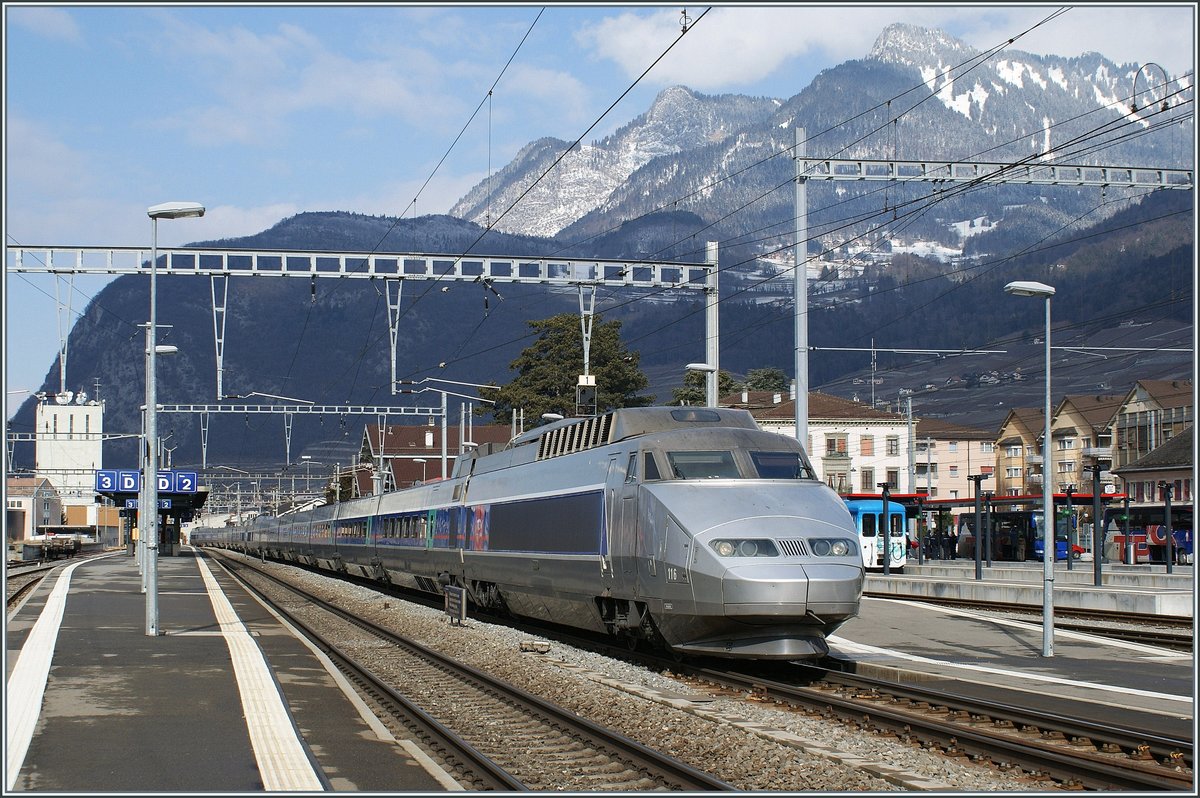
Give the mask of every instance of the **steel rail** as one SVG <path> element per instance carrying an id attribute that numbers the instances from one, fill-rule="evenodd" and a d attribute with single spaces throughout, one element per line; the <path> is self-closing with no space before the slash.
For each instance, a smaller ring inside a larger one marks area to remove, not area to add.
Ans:
<path id="1" fill-rule="evenodd" d="M 659 774 L 677 783 L 679 789 L 703 791 L 733 791 L 733 787 L 725 782 L 587 719 L 484 672 L 439 653 L 405 637 L 373 624 L 294 585 L 289 584 L 246 563 L 242 563 L 263 576 L 304 597 L 308 602 L 393 644 L 433 663 L 437 668 L 475 683 L 480 689 L 500 696 L 510 702 L 530 707 L 559 728 L 574 729 L 582 736 L 623 757 L 633 766 L 648 772 Z"/>

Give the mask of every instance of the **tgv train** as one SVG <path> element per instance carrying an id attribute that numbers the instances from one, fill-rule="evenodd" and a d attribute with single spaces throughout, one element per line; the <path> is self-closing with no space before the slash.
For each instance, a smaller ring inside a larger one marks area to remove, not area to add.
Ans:
<path id="1" fill-rule="evenodd" d="M 481 449 L 458 458 L 452 478 L 397 491 L 254 521 L 253 526 L 194 530 L 192 541 L 374 578 L 436 594 L 448 585 L 463 588 L 471 603 L 481 608 L 619 636 L 632 646 L 642 639 L 676 654 L 747 658 L 812 659 L 828 653 L 825 637 L 858 612 L 865 577 L 856 531 L 844 502 L 818 478 L 797 440 L 762 430 L 746 410 L 685 407 L 622 408 L 596 417 L 566 419 L 523 433 L 495 451 Z"/>

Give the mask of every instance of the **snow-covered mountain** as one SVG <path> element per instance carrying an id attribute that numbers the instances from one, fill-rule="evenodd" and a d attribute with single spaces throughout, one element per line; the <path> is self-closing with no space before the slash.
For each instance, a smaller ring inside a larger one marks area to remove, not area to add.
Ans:
<path id="1" fill-rule="evenodd" d="M 778 108 L 778 101 L 729 95 L 709 98 L 681 86 L 663 90 L 647 112 L 602 141 L 581 144 L 567 151 L 571 143 L 551 138 L 540 139 L 524 147 L 510 163 L 490 179 L 476 186 L 449 211 L 451 215 L 508 232 L 552 236 L 598 206 L 640 168 L 656 159 L 682 155 L 704 145 L 722 142 L 736 131 L 766 119 Z M 545 179 L 539 180 L 551 166 L 554 170 Z"/>
<path id="2" fill-rule="evenodd" d="M 663 91 L 648 111 L 610 137 L 569 149 L 569 142 L 545 138 L 529 144 L 503 170 L 471 190 L 449 213 L 505 232 L 583 238 L 662 209 L 694 212 L 706 224 L 722 220 L 713 234 L 728 239 L 790 219 L 791 192 L 771 189 L 787 182 L 796 126 L 807 129 L 809 157 L 860 158 L 995 162 L 1033 156 L 1058 162 L 1185 167 L 1194 128 L 1189 114 L 1174 113 L 1183 121 L 1162 127 L 1150 136 L 1130 136 L 1126 121 L 1146 130 L 1172 116 L 1160 106 L 1193 99 L 1192 77 L 1174 78 L 1164 88 L 1160 71 L 1146 70 L 1133 88 L 1140 65 L 1118 65 L 1093 52 L 1074 58 L 1039 56 L 1008 48 L 986 56 L 941 31 L 895 23 L 885 28 L 866 57 L 824 71 L 792 97 L 780 100 L 732 95 L 704 96 L 678 86 Z M 1010 187 L 982 193 L 947 210 L 955 221 L 982 216 L 1000 219 L 1003 206 L 1029 202 L 1030 191 Z M 810 185 L 810 207 L 819 209 L 828 191 L 854 194 L 842 184 Z M 1070 212 L 1069 200 L 1049 202 L 1062 212 Z"/>

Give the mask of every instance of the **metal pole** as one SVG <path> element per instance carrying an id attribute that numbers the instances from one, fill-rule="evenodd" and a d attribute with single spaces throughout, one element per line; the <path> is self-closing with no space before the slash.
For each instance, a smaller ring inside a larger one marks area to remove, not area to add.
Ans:
<path id="1" fill-rule="evenodd" d="M 1053 517 L 1053 500 L 1050 482 L 1052 473 L 1051 424 L 1051 300 L 1049 294 L 1045 298 L 1045 386 L 1043 452 L 1043 520 L 1044 554 L 1043 627 L 1043 657 L 1053 656 L 1053 598 L 1055 539 Z"/>
<path id="2" fill-rule="evenodd" d="M 984 526 L 985 534 L 986 564 L 988 568 L 993 567 L 992 536 L 992 491 L 984 492 L 985 511 Z"/>
<path id="3" fill-rule="evenodd" d="M 1104 540 L 1106 536 L 1103 518 L 1103 510 L 1100 496 L 1101 482 L 1101 469 L 1098 462 L 1093 468 L 1093 486 L 1092 490 L 1093 498 L 1093 556 L 1094 586 L 1098 587 L 1102 586 L 1102 565 Z"/>
<path id="4" fill-rule="evenodd" d="M 1067 497 L 1068 518 L 1067 529 L 1068 540 L 1067 541 L 1067 567 L 1068 571 L 1073 571 L 1072 540 L 1072 535 L 1075 525 L 1075 519 L 1073 505 L 1073 495 L 1075 491 L 1075 486 L 1071 484 L 1063 490 Z"/>
<path id="5" fill-rule="evenodd" d="M 146 430 L 144 475 L 146 504 L 139 511 L 145 516 L 146 556 L 146 614 L 145 635 L 158 636 L 157 569 L 158 541 L 158 492 L 157 469 L 156 326 L 157 218 L 152 216 L 152 253 L 150 271 L 150 313 L 147 338 L 146 377 Z"/>
<path id="6" fill-rule="evenodd" d="M 878 483 L 882 490 L 882 527 L 881 532 L 883 543 L 883 572 L 884 576 L 890 576 L 890 565 L 891 553 L 890 528 L 891 530 L 889 505 L 890 493 L 889 488 L 890 482 Z"/>
<path id="7" fill-rule="evenodd" d="M 809 377 L 808 372 L 808 331 L 806 271 L 808 226 L 807 213 L 806 180 L 803 174 L 803 164 L 806 137 L 805 128 L 799 126 L 795 131 L 795 190 L 794 209 L 795 217 L 794 288 L 795 374 L 796 394 L 794 403 L 795 411 L 795 431 L 797 440 L 807 451 L 808 447 L 807 437 Z"/>
<path id="8" fill-rule="evenodd" d="M 979 487 L 983 475 L 973 475 L 971 478 L 975 485 L 975 520 L 974 533 L 975 580 L 982 580 L 982 545 L 981 541 L 983 534 L 981 511 L 981 499 Z"/>
<path id="9" fill-rule="evenodd" d="M 928 529 L 923 512 L 923 500 L 918 496 L 917 501 L 918 516 L 917 524 L 918 560 L 918 565 L 924 565 L 924 551 L 928 534 Z"/>
<path id="10" fill-rule="evenodd" d="M 1123 529 L 1125 544 L 1125 560 L 1126 564 L 1135 564 L 1134 548 L 1130 533 L 1129 524 L 1129 508 L 1130 500 L 1128 492 L 1128 485 L 1125 485 L 1125 493 L 1123 503 Z"/>
<path id="11" fill-rule="evenodd" d="M 713 369 L 706 373 L 706 406 L 714 408 L 719 405 L 719 335 L 718 244 L 714 240 L 706 243 L 706 261 L 710 268 L 708 284 L 706 291 L 706 363 Z"/>
<path id="12" fill-rule="evenodd" d="M 1159 483 L 1159 487 L 1163 490 L 1165 502 L 1165 522 L 1166 544 L 1166 574 L 1173 574 L 1174 547 L 1172 521 L 1172 500 L 1173 484 L 1164 481 Z"/>
<path id="13" fill-rule="evenodd" d="M 442 401 L 441 404 L 441 476 L 443 480 L 448 477 L 447 466 L 447 394 L 444 390 L 441 394 Z"/>

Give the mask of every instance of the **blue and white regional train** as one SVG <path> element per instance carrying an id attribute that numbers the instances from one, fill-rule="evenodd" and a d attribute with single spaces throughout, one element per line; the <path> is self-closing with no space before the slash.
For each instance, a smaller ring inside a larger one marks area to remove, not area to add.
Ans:
<path id="1" fill-rule="evenodd" d="M 748 411 L 721 408 L 656 407 L 619 409 L 600 416 L 562 420 L 519 435 L 501 449 L 461 456 L 450 479 L 255 522 L 251 527 L 194 530 L 191 540 L 373 578 L 437 594 L 450 585 L 464 588 L 474 606 L 618 636 L 633 644 L 642 639 L 679 655 L 788 659 L 815 659 L 828 653 L 825 637 L 858 612 L 865 577 L 856 531 L 844 502 L 818 478 L 797 440 L 760 430 Z"/>

